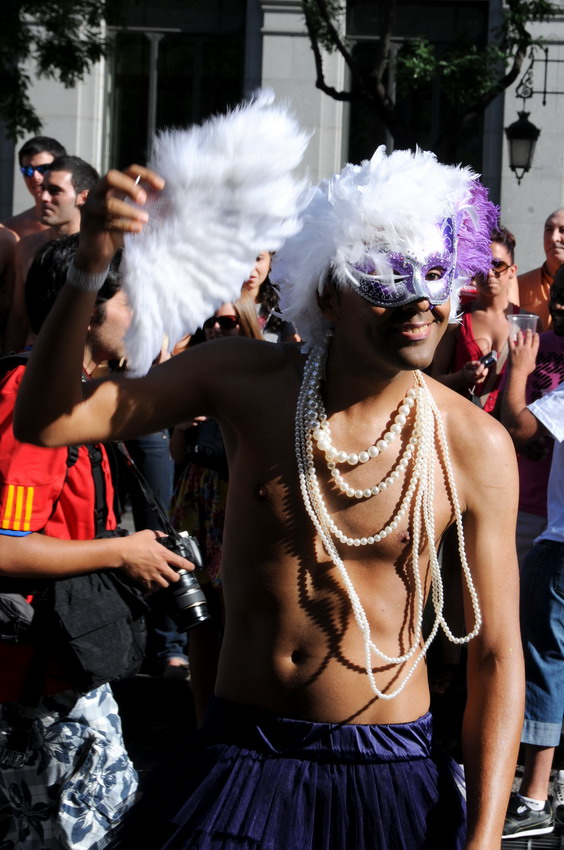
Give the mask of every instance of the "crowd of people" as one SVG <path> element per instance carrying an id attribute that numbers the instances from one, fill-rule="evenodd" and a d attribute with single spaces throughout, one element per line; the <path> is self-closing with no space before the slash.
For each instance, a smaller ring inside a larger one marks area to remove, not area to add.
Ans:
<path id="1" fill-rule="evenodd" d="M 124 342 L 131 315 L 120 282 L 123 234 L 143 229 L 146 193 L 163 190 L 161 178 L 138 166 L 100 178 L 94 169 L 52 139 L 37 136 L 19 150 L 21 172 L 35 204 L 0 226 L 0 300 L 3 353 L 0 374 L 0 841 L 1 850 L 219 848 L 343 848 L 491 850 L 503 840 L 545 834 L 564 822 L 564 771 L 553 771 L 564 705 L 564 471 L 562 402 L 564 381 L 564 209 L 549 214 L 544 231 L 544 264 L 518 276 L 518 247 L 473 173 L 438 163 L 429 154 L 401 152 L 342 170 L 310 197 L 301 230 L 274 255 L 263 245 L 236 301 L 222 303 L 200 328 L 158 356 L 145 378 L 128 378 Z M 125 747 L 109 677 L 86 691 L 41 620 L 59 581 L 106 573 L 122 599 L 124 583 L 137 589 L 138 622 L 149 624 L 136 665 L 190 682 L 199 732 L 188 749 L 167 758 L 142 789 Z M 438 631 L 448 665 L 465 649 L 467 697 L 462 734 L 463 769 L 434 747 L 425 655 Z M 167 527 L 127 474 L 132 457 L 176 529 L 196 538 L 204 564 L 196 573 L 207 604 L 207 620 L 185 632 L 165 602 L 194 568 L 183 554 L 158 544 Z M 4 598 L 19 596 L 35 611 L 32 621 L 10 632 L 14 614 L 3 616 Z M 509 316 L 537 315 L 537 331 L 510 333 Z M 119 513 L 131 500 L 137 532 L 121 534 Z M 511 792 L 520 743 L 524 744 L 524 774 L 518 792 Z M 408 184 L 413 217 L 397 199 Z"/>

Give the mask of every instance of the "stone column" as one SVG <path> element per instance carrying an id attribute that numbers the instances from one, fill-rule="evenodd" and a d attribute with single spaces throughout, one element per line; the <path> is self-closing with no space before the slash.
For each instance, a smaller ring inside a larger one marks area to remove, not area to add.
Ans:
<path id="1" fill-rule="evenodd" d="M 300 3 L 293 0 L 260 0 L 263 14 L 262 33 L 262 85 L 273 89 L 278 99 L 288 100 L 301 125 L 313 135 L 303 164 L 314 182 L 340 170 L 346 158 L 346 106 L 341 102 L 333 99 L 315 87 L 316 75 L 314 57 L 310 44 Z M 345 83 L 345 65 L 340 53 L 324 54 L 324 68 L 327 83 L 341 90 Z"/>

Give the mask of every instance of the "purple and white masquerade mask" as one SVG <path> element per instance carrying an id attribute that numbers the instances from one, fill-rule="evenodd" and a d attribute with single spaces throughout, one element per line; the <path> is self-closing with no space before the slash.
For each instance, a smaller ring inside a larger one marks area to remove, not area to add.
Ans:
<path id="1" fill-rule="evenodd" d="M 359 263 L 353 265 L 348 263 L 345 269 L 359 295 L 374 306 L 385 308 L 399 307 L 418 300 L 425 299 L 434 306 L 447 302 L 451 294 L 456 263 L 456 243 L 452 218 L 448 218 L 442 223 L 441 232 L 444 250 L 430 255 L 422 261 L 406 254 L 395 252 L 378 252 L 381 260 L 383 255 L 390 267 L 390 272 L 386 274 L 377 273 L 381 263 L 375 263 L 369 254 Z"/>
<path id="2" fill-rule="evenodd" d="M 300 232 L 286 241 L 274 258 L 271 280 L 280 286 L 283 317 L 294 323 L 306 346 L 323 345 L 328 323 L 319 308 L 317 299 L 330 281 L 335 286 L 355 292 L 377 307 L 398 307 L 424 298 L 436 306 L 450 299 L 451 317 L 456 315 L 459 290 L 475 273 L 488 270 L 491 263 L 490 240 L 498 220 L 498 211 L 470 168 L 440 164 L 431 152 L 394 151 L 389 157 L 382 146 L 369 160 L 359 165 L 347 164 L 342 171 L 318 186 L 302 216 L 303 226 Z"/>

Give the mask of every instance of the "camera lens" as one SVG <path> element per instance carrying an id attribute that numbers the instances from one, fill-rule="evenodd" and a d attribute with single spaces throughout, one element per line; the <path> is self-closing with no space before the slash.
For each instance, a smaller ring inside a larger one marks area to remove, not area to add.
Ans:
<path id="1" fill-rule="evenodd" d="M 209 615 L 205 596 L 196 578 L 189 572 L 182 570 L 178 573 L 181 578 L 167 589 L 168 601 L 168 610 L 177 625 L 182 629 L 187 630 L 209 620 Z"/>
<path id="2" fill-rule="evenodd" d="M 178 570 L 179 580 L 171 584 L 157 594 L 165 608 L 166 612 L 172 617 L 179 628 L 184 631 L 192 628 L 210 619 L 206 598 L 195 575 L 191 572 L 183 569 Z M 166 535 L 158 538 L 159 543 L 169 550 L 181 555 L 201 568 L 201 557 L 195 540 L 182 531 L 179 535 Z"/>

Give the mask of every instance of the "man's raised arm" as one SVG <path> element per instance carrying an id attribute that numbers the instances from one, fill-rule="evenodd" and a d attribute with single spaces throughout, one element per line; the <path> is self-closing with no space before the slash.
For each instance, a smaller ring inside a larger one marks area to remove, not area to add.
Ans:
<path id="1" fill-rule="evenodd" d="M 129 422 L 137 419 L 137 429 L 151 428 L 151 411 L 143 402 L 142 381 L 112 381 L 83 385 L 81 380 L 83 354 L 87 331 L 94 307 L 97 289 L 103 284 L 113 254 L 123 243 L 123 234 L 140 232 L 148 217 L 142 206 L 146 200 L 146 190 L 136 181 L 140 180 L 149 188 L 159 190 L 163 187 L 162 178 L 139 166 L 131 166 L 124 172 L 110 171 L 92 190 L 83 209 L 79 247 L 69 274 L 69 281 L 58 299 L 42 329 L 26 369 L 17 403 L 14 430 L 19 440 L 49 446 L 107 440 L 126 433 Z M 126 198 L 136 203 L 127 203 Z"/>

